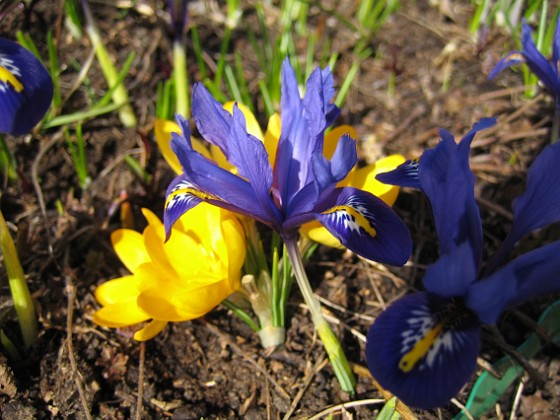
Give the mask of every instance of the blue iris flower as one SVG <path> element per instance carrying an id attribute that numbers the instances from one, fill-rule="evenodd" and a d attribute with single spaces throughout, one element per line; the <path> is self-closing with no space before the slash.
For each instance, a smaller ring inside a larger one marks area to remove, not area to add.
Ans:
<path id="1" fill-rule="evenodd" d="M 237 175 L 222 168 L 196 151 L 191 144 L 189 125 L 185 119 L 176 117 L 183 133 L 173 135 L 172 147 L 182 165 L 184 173 L 176 178 L 168 188 L 164 216 L 164 223 L 168 235 L 173 224 L 182 214 L 203 201 L 213 204 L 264 223 L 279 232 L 285 241 L 296 240 L 298 228 L 305 223 L 315 219 L 322 223 L 343 245 L 366 258 L 395 265 L 403 265 L 411 253 L 411 239 L 405 225 L 389 206 L 368 192 L 348 187 L 337 187 L 337 183 L 343 180 L 358 160 L 355 141 L 346 134 L 341 137 L 331 161 L 323 156 L 324 133 L 339 114 L 339 109 L 330 101 L 334 94 L 333 78 L 329 69 L 316 69 L 307 80 L 305 96 L 301 99 L 294 71 L 286 59 L 282 67 L 281 132 L 273 169 L 264 146 L 260 140 L 247 133 L 245 117 L 236 105 L 231 116 L 200 83 L 193 87 L 192 111 L 194 122 L 203 138 L 221 149 L 230 164 L 237 168 Z"/>
<path id="2" fill-rule="evenodd" d="M 367 338 L 366 355 L 369 369 L 379 383 L 409 405 L 426 409 L 444 405 L 463 387 L 474 371 L 480 346 L 480 328 L 483 323 L 494 324 L 505 309 L 542 294 L 560 291 L 560 242 L 554 242 L 527 253 L 503 265 L 504 258 L 519 239 L 534 230 L 560 220 L 560 142 L 549 146 L 535 159 L 528 173 L 526 191 L 513 202 L 514 219 L 511 230 L 495 257 L 481 271 L 482 247 L 482 227 L 474 193 L 474 176 L 469 167 L 468 157 L 471 142 L 476 132 L 494 125 L 495 119 L 483 119 L 457 144 L 449 132 L 442 130 L 440 143 L 434 148 L 425 151 L 418 161 L 407 161 L 391 172 L 379 175 L 378 179 L 389 184 L 416 186 L 426 194 L 431 204 L 439 241 L 439 259 L 427 268 L 423 281 L 426 291 L 408 295 L 396 301 L 381 314 L 370 328 Z"/>
<path id="3" fill-rule="evenodd" d="M 53 93 L 53 84 L 49 74 L 43 65 L 31 52 L 14 42 L 0 37 L 0 132 L 15 135 L 20 135 L 29 131 L 41 120 L 51 104 Z"/>
<path id="4" fill-rule="evenodd" d="M 537 48 L 532 38 L 531 29 L 524 18 L 522 26 L 522 51 L 512 51 L 499 61 L 489 76 L 489 80 L 493 78 L 501 71 L 515 64 L 525 62 L 533 73 L 537 76 L 554 97 L 556 101 L 556 106 L 560 108 L 560 77 L 559 73 L 560 57 L 560 13 L 557 19 L 555 31 L 553 39 L 552 56 L 549 62 Z"/>

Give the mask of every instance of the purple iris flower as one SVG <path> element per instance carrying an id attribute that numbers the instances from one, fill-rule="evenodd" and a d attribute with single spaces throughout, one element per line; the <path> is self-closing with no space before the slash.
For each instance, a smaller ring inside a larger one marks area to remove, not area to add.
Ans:
<path id="1" fill-rule="evenodd" d="M 537 48 L 532 38 L 531 29 L 524 18 L 522 25 L 522 51 L 512 51 L 499 61 L 489 76 L 489 80 L 493 78 L 501 71 L 517 63 L 525 62 L 533 73 L 537 76 L 549 91 L 555 98 L 557 107 L 560 107 L 560 77 L 559 73 L 560 57 L 560 13 L 557 19 L 553 41 L 551 61 L 548 61 Z"/>
<path id="2" fill-rule="evenodd" d="M 30 131 L 43 117 L 51 103 L 53 95 L 53 84 L 49 74 L 43 65 L 31 52 L 14 42 L 0 37 L 0 132 L 15 135 L 20 135 Z"/>
<path id="3" fill-rule="evenodd" d="M 203 138 L 220 148 L 230 163 L 237 168 L 237 175 L 224 169 L 195 151 L 191 144 L 189 125 L 185 119 L 176 117 L 183 133 L 173 135 L 172 147 L 183 167 L 184 173 L 176 178 L 168 188 L 164 216 L 164 223 L 168 235 L 173 224 L 181 215 L 202 201 L 210 203 L 262 222 L 279 232 L 285 241 L 297 239 L 298 227 L 316 218 L 346 247 L 366 258 L 395 265 L 403 265 L 411 253 L 411 239 L 405 225 L 389 206 L 368 192 L 348 187 L 339 188 L 336 184 L 346 176 L 358 160 L 355 141 L 347 135 L 342 135 L 331 161 L 323 156 L 323 141 L 325 131 L 339 114 L 339 109 L 330 101 L 334 94 L 333 78 L 329 69 L 317 69 L 309 76 L 304 97 L 300 97 L 296 77 L 287 59 L 282 68 L 281 133 L 273 169 L 269 163 L 268 156 L 262 141 L 247 133 L 244 114 L 235 105 L 231 116 L 200 83 L 193 87 L 192 111 L 194 122 Z"/>
<path id="4" fill-rule="evenodd" d="M 543 246 L 500 266 L 517 241 L 531 231 L 560 220 L 560 143 L 550 145 L 537 157 L 529 170 L 526 191 L 513 202 L 514 219 L 511 231 L 495 258 L 481 271 L 482 247 L 482 229 L 478 209 L 474 195 L 474 177 L 468 162 L 470 144 L 476 132 L 495 124 L 495 119 L 482 119 L 457 145 L 449 132 L 442 130 L 440 143 L 434 149 L 426 150 L 417 162 L 407 162 L 391 172 L 377 176 L 384 182 L 397 185 L 410 185 L 415 183 L 427 196 L 431 204 L 438 236 L 440 257 L 436 262 L 427 268 L 423 281 L 426 291 L 410 294 L 396 301 L 375 320 L 367 335 L 366 356 L 369 369 L 379 383 L 409 405 L 426 409 L 444 405 L 458 393 L 474 372 L 480 345 L 480 328 L 483 323 L 494 324 L 505 309 L 542 294 L 560 291 L 560 241 Z"/>

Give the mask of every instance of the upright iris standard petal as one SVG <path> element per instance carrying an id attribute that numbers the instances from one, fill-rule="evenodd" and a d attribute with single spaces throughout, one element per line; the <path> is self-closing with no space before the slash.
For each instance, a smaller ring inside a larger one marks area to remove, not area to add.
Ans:
<path id="1" fill-rule="evenodd" d="M 539 295 L 543 295 L 547 293 L 560 293 L 560 242 L 555 242 L 527 253 L 517 258 L 490 276 L 471 285 L 466 296 L 466 303 L 469 308 L 474 311 L 483 323 L 495 323 L 503 310 Z"/>
<path id="2" fill-rule="evenodd" d="M 428 267 L 424 276 L 423 281 L 424 287 L 430 292 L 442 297 L 451 298 L 457 296 L 464 296 L 471 284 L 476 281 L 478 273 L 478 266 L 473 255 L 473 249 L 472 245 L 469 241 L 465 241 L 455 248 L 450 253 L 441 255 L 439 259 L 433 264 Z"/>
<path id="3" fill-rule="evenodd" d="M 402 265 L 406 263 L 411 252 L 412 243 L 407 229 L 401 219 L 394 213 L 390 207 L 381 200 L 369 193 L 349 187 L 336 189 L 325 202 L 333 203 L 329 207 L 316 214 L 316 219 L 347 248 L 366 258 L 393 265 Z"/>
<path id="4" fill-rule="evenodd" d="M 53 95 L 53 84 L 49 74 L 43 65 L 32 53 L 16 43 L 0 37 L 0 133 L 6 133 L 14 135 L 20 135 L 30 131 L 43 118 L 51 103 Z"/>
<path id="5" fill-rule="evenodd" d="M 373 376 L 381 385 L 407 404 L 415 407 L 427 409 L 445 405 L 462 388 L 474 371 L 480 346 L 479 325 L 475 317 L 460 304 L 437 298 L 426 292 L 407 296 L 398 300 L 380 315 L 368 331 L 366 349 L 368 366 Z"/>
<path id="6" fill-rule="evenodd" d="M 513 222 L 511 230 L 492 263 L 491 269 L 495 268 L 511 250 L 517 241 L 530 232 L 560 220 L 560 174 L 560 142 L 548 146 L 540 153 L 531 166 L 528 172 L 525 192 L 513 201 Z"/>

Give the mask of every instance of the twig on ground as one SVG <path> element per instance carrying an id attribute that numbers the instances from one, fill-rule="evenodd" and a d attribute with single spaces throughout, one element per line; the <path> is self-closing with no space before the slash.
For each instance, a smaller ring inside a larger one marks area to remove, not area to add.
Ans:
<path id="1" fill-rule="evenodd" d="M 73 350 L 73 343 L 72 339 L 74 308 L 76 297 L 76 289 L 73 280 L 73 274 L 67 263 L 65 263 L 64 277 L 66 285 L 65 287 L 67 295 L 67 332 L 66 345 L 68 353 L 68 358 L 70 362 L 75 383 L 80 398 L 80 402 L 82 406 L 83 413 L 86 419 L 91 420 L 92 417 L 89 411 L 87 400 L 83 386 L 83 379 L 77 365 Z M 64 258 L 66 262 L 69 257 L 69 250 L 71 249 L 67 247 Z"/>
<path id="2" fill-rule="evenodd" d="M 455 398 L 452 398 L 451 401 L 452 403 L 460 409 L 461 409 L 464 415 L 470 420 L 475 420 L 475 418 L 468 410 L 464 405 Z"/>
<path id="3" fill-rule="evenodd" d="M 136 417 L 137 420 L 141 420 L 142 415 L 143 403 L 144 372 L 145 358 L 146 345 L 144 340 L 140 344 L 140 350 L 138 366 L 138 384 L 137 388 L 138 396 L 137 394 Z"/>
<path id="4" fill-rule="evenodd" d="M 520 381 L 519 385 L 517 388 L 513 404 L 512 405 L 510 416 L 510 420 L 513 420 L 517 418 L 517 417 L 516 413 L 519 407 L 521 401 L 521 397 L 524 389 L 524 385 L 523 381 Z"/>
<path id="5" fill-rule="evenodd" d="M 385 403 L 385 399 L 366 399 L 362 400 L 358 400 L 345 403 L 337 404 L 329 407 L 316 414 L 307 420 L 317 420 L 323 418 L 328 415 L 331 415 L 337 411 L 360 406 L 369 405 L 381 404 Z"/>
<path id="6" fill-rule="evenodd" d="M 394 396 L 391 393 L 383 388 L 373 377 L 367 368 L 358 364 L 352 364 L 352 367 L 356 375 L 369 378 L 373 383 L 377 389 L 382 395 L 385 400 L 388 400 Z M 404 420 L 417 420 L 417 418 L 408 406 L 399 400 L 397 400 L 396 407 L 397 410 Z"/>

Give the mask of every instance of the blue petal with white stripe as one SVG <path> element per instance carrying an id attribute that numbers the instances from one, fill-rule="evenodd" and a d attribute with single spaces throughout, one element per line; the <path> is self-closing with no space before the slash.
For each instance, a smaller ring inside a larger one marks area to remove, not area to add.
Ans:
<path id="1" fill-rule="evenodd" d="M 397 301 L 381 314 L 370 328 L 367 336 L 366 353 L 369 369 L 376 380 L 405 403 L 415 407 L 427 409 L 444 405 L 459 392 L 475 370 L 477 356 L 480 348 L 479 323 L 474 315 L 458 301 L 437 298 L 432 294 L 425 292 L 406 296 Z"/>
<path id="2" fill-rule="evenodd" d="M 366 258 L 393 265 L 404 265 L 411 253 L 412 244 L 408 230 L 403 222 L 390 207 L 381 200 L 368 192 L 349 187 L 335 189 L 331 195 L 323 204 L 332 203 L 315 215 L 318 221 L 347 248 Z"/>
<path id="3" fill-rule="evenodd" d="M 32 53 L 13 41 L 1 38 L 0 40 L 0 132 L 15 135 L 21 135 L 29 131 L 43 118 L 51 103 L 53 95 L 53 85 L 49 74 L 43 65 Z"/>

